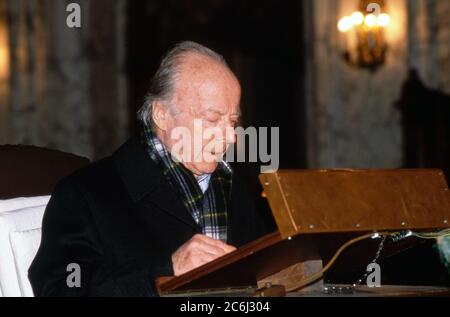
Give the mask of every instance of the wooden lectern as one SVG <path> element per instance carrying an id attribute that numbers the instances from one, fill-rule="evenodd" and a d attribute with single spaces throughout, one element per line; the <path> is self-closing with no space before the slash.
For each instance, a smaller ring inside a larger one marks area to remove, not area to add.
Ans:
<path id="1" fill-rule="evenodd" d="M 382 252 L 384 256 L 400 252 L 414 244 L 417 238 L 408 236 L 406 229 L 416 232 L 431 232 L 449 228 L 450 214 L 450 194 L 443 172 L 434 169 L 387 170 L 284 170 L 273 173 L 261 174 L 260 179 L 279 230 L 261 238 L 223 257 L 178 277 L 162 277 L 157 280 L 158 293 L 162 296 L 259 296 L 284 295 L 284 291 L 292 289 L 299 282 L 320 271 L 332 256 L 346 241 L 365 234 L 400 232 L 396 236 L 405 239 L 387 239 Z M 346 259 L 350 266 L 365 268 L 372 260 L 379 245 L 379 239 L 369 238 L 354 245 L 360 244 L 358 253 Z M 322 292 L 323 283 L 320 277 L 296 292 L 315 294 Z M 439 294 L 450 294 L 450 292 L 440 290 Z M 341 257 L 346 258 L 346 251 L 342 252 Z"/>

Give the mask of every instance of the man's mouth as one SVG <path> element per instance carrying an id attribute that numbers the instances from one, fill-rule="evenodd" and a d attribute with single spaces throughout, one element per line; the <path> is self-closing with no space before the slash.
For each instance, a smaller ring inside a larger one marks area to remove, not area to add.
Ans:
<path id="1" fill-rule="evenodd" d="M 211 152 L 208 154 L 209 158 L 214 158 L 214 161 L 217 162 L 221 160 L 224 155 L 224 152 Z"/>

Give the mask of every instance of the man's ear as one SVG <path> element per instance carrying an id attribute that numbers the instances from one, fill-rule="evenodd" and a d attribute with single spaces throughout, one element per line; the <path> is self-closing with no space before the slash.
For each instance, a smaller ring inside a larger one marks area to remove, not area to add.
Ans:
<path id="1" fill-rule="evenodd" d="M 152 107 L 152 120 L 153 122 L 160 130 L 165 131 L 167 128 L 168 111 L 167 110 L 159 101 L 154 101 Z"/>

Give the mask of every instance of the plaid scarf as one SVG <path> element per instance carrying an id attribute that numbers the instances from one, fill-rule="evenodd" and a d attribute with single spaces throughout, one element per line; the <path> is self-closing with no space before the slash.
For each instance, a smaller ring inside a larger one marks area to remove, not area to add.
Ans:
<path id="1" fill-rule="evenodd" d="M 167 149 L 153 133 L 151 128 L 141 121 L 140 133 L 142 142 L 146 148 L 150 158 L 160 166 L 166 178 L 174 189 L 178 192 L 185 206 L 192 216 L 195 221 L 202 229 L 202 233 L 214 239 L 227 243 L 227 235 L 228 209 L 231 196 L 232 174 L 231 167 L 224 161 L 219 162 L 218 166 L 214 173 L 211 175 L 208 189 L 203 193 L 194 175 L 180 163 L 173 159 L 171 155 Z"/>

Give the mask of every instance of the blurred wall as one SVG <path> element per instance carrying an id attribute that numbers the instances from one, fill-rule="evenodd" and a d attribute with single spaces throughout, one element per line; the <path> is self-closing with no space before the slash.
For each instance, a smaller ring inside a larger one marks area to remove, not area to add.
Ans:
<path id="1" fill-rule="evenodd" d="M 97 159 L 108 154 L 124 141 L 130 132 L 135 109 L 141 104 L 140 98 L 128 99 L 130 73 L 123 60 L 136 60 L 136 55 L 126 56 L 130 44 L 147 41 L 153 52 L 152 21 L 133 34 L 127 33 L 129 3 L 125 0 L 81 0 L 77 1 L 61 0 L 0 0 L 0 61 L 2 66 L 0 74 L 0 143 L 14 143 L 31 144 L 64 150 Z M 302 0 L 303 27 L 277 30 L 283 38 L 301 38 L 304 42 L 304 60 L 305 83 L 298 90 L 298 95 L 305 91 L 305 106 L 298 105 L 306 114 L 295 117 L 306 122 L 306 142 L 284 139 L 285 145 L 300 148 L 299 153 L 306 153 L 307 161 L 304 165 L 313 168 L 328 167 L 401 167 L 402 161 L 401 117 L 393 105 L 398 99 L 409 68 L 417 68 L 426 85 L 450 94 L 450 0 L 387 0 L 387 10 L 393 19 L 388 35 L 389 50 L 386 64 L 375 73 L 350 67 L 340 57 L 337 25 L 338 19 L 356 9 L 358 0 Z M 80 3 L 82 8 L 82 28 L 71 29 L 66 26 L 66 5 L 72 2 Z M 240 74 L 249 77 L 249 69 L 257 69 L 247 59 L 240 59 L 231 63 L 236 64 Z M 249 89 L 245 100 L 256 100 L 256 96 L 263 98 L 264 93 Z M 234 40 L 239 29 L 233 29 L 225 34 Z M 177 14 L 186 18 L 187 10 L 180 6 Z M 152 59 L 151 63 L 156 63 L 156 57 L 147 55 L 142 58 Z M 252 116 L 264 115 L 259 108 Z M 167 17 L 161 16 L 161 23 L 168 23 Z M 264 77 L 266 70 L 257 65 Z M 163 32 L 157 36 L 164 38 L 168 35 Z M 208 35 L 213 43 L 215 35 Z M 143 65 L 139 59 L 135 67 Z M 224 22 L 231 18 L 225 14 Z M 258 36 L 263 37 L 265 33 L 261 31 Z M 5 47 L 10 51 L 5 56 Z M 202 34 L 208 30 L 197 30 Z M 4 34 L 9 35 L 6 43 Z M 297 89 L 293 86 L 285 89 Z"/>
<path id="2" fill-rule="evenodd" d="M 449 91 L 450 57 L 450 21 L 449 17 L 450 0 L 387 0 L 387 11 L 393 19 L 388 34 L 389 49 L 386 64 L 373 74 L 366 70 L 349 67 L 339 55 L 339 33 L 336 26 L 339 19 L 357 9 L 357 0 L 306 0 L 305 21 L 307 28 L 307 99 L 306 110 L 307 114 L 308 166 L 313 167 L 342 167 L 363 168 L 368 167 L 393 168 L 402 166 L 401 117 L 393 105 L 400 97 L 402 85 L 406 78 L 408 69 L 412 67 L 417 68 L 425 83 L 443 91 Z"/>
<path id="3" fill-rule="evenodd" d="M 2 0 L 2 20 L 7 21 L 6 26 L 9 37 L 10 70 L 8 76 L 8 90 L 4 91 L 0 100 L 1 118 L 0 143 L 29 144 L 53 148 L 86 156 L 92 159 L 104 156 L 117 146 L 124 138 L 126 133 L 126 85 L 123 67 L 124 56 L 123 52 L 125 27 L 124 0 L 113 1 L 101 0 L 92 1 L 16 0 Z M 81 4 L 81 28 L 69 28 L 66 23 L 67 16 L 66 5 L 75 2 Z"/>

